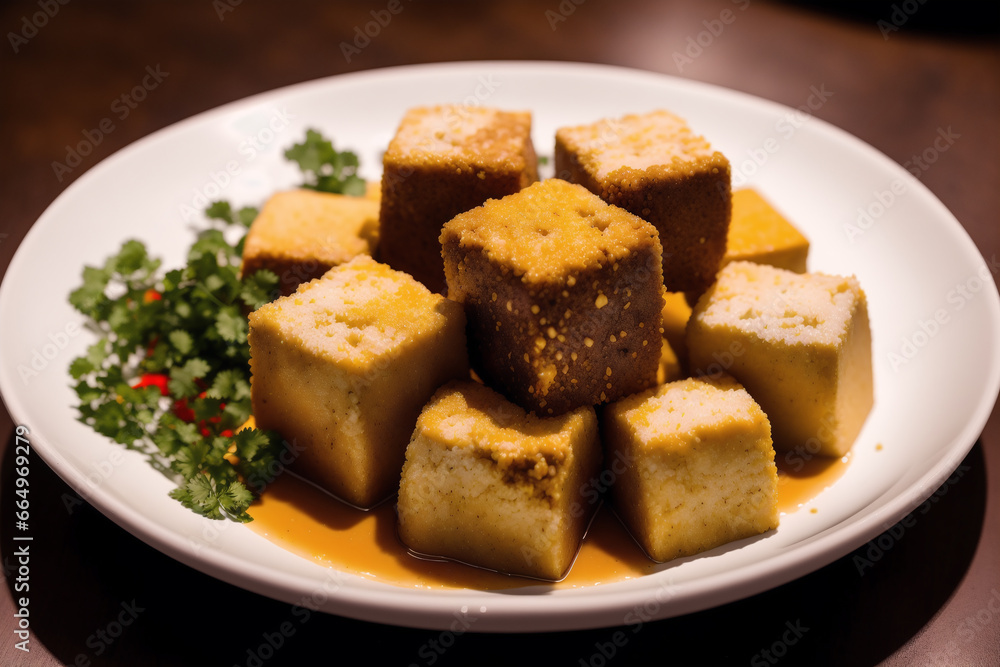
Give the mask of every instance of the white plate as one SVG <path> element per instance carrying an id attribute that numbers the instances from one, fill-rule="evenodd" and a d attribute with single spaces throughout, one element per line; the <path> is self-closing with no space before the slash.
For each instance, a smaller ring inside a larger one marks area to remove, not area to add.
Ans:
<path id="1" fill-rule="evenodd" d="M 151 545 L 201 571 L 264 595 L 370 621 L 445 629 L 465 613 L 478 631 L 536 631 L 617 625 L 687 613 L 751 595 L 815 570 L 870 540 L 919 505 L 958 465 L 979 435 L 994 404 L 1000 383 L 1000 303 L 990 269 L 957 221 L 932 194 L 900 166 L 861 141 L 821 121 L 747 95 L 661 75 L 594 65 L 478 62 L 387 69 L 335 77 L 259 95 L 194 117 L 147 137 L 97 165 L 66 190 L 33 226 L 11 263 L 0 292 L 0 386 L 13 419 L 30 428 L 33 447 L 65 481 L 116 522 Z M 379 157 L 407 107 L 446 100 L 533 111 L 535 144 L 540 153 L 551 153 L 556 127 L 663 107 L 683 116 L 732 160 L 736 184 L 753 185 L 802 228 L 812 242 L 810 270 L 857 275 L 870 300 L 877 402 L 854 448 L 854 459 L 844 476 L 810 505 L 819 511 L 788 514 L 776 532 L 668 565 L 640 579 L 580 589 L 543 592 L 530 588 L 502 592 L 409 590 L 330 570 L 278 548 L 245 527 L 201 519 L 166 496 L 172 484 L 143 461 L 78 424 L 66 366 L 93 339 L 67 301 L 84 265 L 100 263 L 127 238 L 138 237 L 170 267 L 180 265 L 192 235 L 185 213 L 220 195 L 239 204 L 258 204 L 272 191 L 295 184 L 297 172 L 280 155 L 311 126 L 360 153 L 367 178 L 378 177 Z M 869 210 L 870 221 L 858 226 L 859 209 Z"/>

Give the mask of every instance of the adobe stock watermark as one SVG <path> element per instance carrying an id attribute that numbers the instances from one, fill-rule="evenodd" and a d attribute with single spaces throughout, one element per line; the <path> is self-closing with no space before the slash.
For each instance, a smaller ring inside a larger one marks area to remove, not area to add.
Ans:
<path id="1" fill-rule="evenodd" d="M 781 150 L 782 141 L 788 141 L 812 118 L 813 114 L 825 105 L 836 94 L 826 88 L 825 82 L 818 85 L 811 85 L 804 103 L 793 110 L 789 111 L 775 122 L 774 127 L 775 135 L 769 136 L 756 148 L 747 149 L 745 159 L 731 157 L 731 188 L 743 187 L 753 175 L 758 173 L 771 158 Z"/>
<path id="2" fill-rule="evenodd" d="M 76 667 L 89 667 L 92 663 L 92 658 L 100 657 L 110 648 L 113 643 L 123 635 L 127 628 L 133 625 L 145 608 L 139 606 L 134 598 L 129 602 L 122 601 L 120 605 L 121 609 L 108 623 L 87 637 L 85 644 L 90 651 L 81 652 L 76 655 L 72 664 Z"/>
<path id="3" fill-rule="evenodd" d="M 470 81 L 469 94 L 457 102 L 449 102 L 444 115 L 446 123 L 450 131 L 460 131 L 464 124 L 476 117 L 473 108 L 482 107 L 504 83 L 492 71 L 477 75 L 474 83 Z M 383 179 L 388 180 L 391 184 L 396 185 L 403 182 L 414 173 L 413 168 L 408 166 L 394 168 L 383 175 Z"/>
<path id="4" fill-rule="evenodd" d="M 458 129 L 472 117 L 471 108 L 481 107 L 503 84 L 493 73 L 477 76 L 476 84 L 472 92 L 457 105 L 450 107 L 446 113 L 446 124 L 454 131 Z"/>
<path id="5" fill-rule="evenodd" d="M 891 6 L 892 10 L 888 20 L 884 19 L 878 20 L 876 24 L 884 40 L 888 41 L 890 34 L 894 32 L 898 32 L 903 25 L 914 15 L 927 0 L 905 0 L 902 2 Z"/>
<path id="6" fill-rule="evenodd" d="M 235 8 L 242 4 L 243 0 L 213 0 L 212 5 L 220 22 L 224 22 L 226 14 L 233 12 Z"/>
<path id="7" fill-rule="evenodd" d="M 904 195 L 910 190 L 904 179 L 894 179 L 886 189 L 873 190 L 870 202 L 858 208 L 854 224 L 845 223 L 843 227 L 846 237 L 852 244 L 874 226 L 879 219 Z M 938 127 L 936 138 L 924 149 L 901 165 L 918 180 L 961 136 L 949 126 L 945 128 Z"/>
<path id="8" fill-rule="evenodd" d="M 926 318 L 919 319 L 910 334 L 903 337 L 898 348 L 887 353 L 887 359 L 893 371 L 897 371 L 902 367 L 908 365 L 951 321 L 953 314 L 961 311 L 986 287 L 992 283 L 992 276 L 1000 274 L 1000 261 L 994 253 L 988 263 L 983 264 L 971 275 L 963 281 L 957 283 L 946 294 L 945 299 L 951 308 L 940 307 Z"/>
<path id="9" fill-rule="evenodd" d="M 544 15 L 552 31 L 556 30 L 560 23 L 565 22 L 576 10 L 579 6 L 584 4 L 587 0 L 561 0 L 556 10 L 548 9 L 545 11 Z"/>
<path id="10" fill-rule="evenodd" d="M 256 471 L 245 479 L 245 484 L 252 492 L 259 493 L 264 491 L 268 485 L 281 475 L 287 472 L 292 463 L 305 451 L 305 447 L 297 444 L 297 440 L 290 441 L 284 440 L 282 449 L 278 456 L 268 464 L 266 470 Z M 189 535 L 187 539 L 188 545 L 195 553 L 199 553 L 214 544 L 228 531 L 239 524 L 226 519 L 218 520 L 207 519 L 202 522 L 200 532 L 197 536 Z"/>
<path id="11" fill-rule="evenodd" d="M 603 118 L 594 125 L 598 131 L 597 135 L 582 142 L 579 153 L 599 152 L 614 144 L 620 143 L 625 127 L 621 120 L 617 118 Z M 575 152 L 569 156 L 570 165 L 563 164 L 563 168 L 555 177 L 565 180 L 573 181 L 573 170 L 580 170 L 580 156 Z"/>
<path id="12" fill-rule="evenodd" d="M 40 0 L 36 3 L 40 10 L 28 15 L 22 16 L 20 26 L 17 32 L 10 31 L 7 35 L 8 40 L 14 53 L 17 54 L 22 46 L 26 45 L 33 38 L 57 15 L 63 5 L 69 4 L 70 0 Z"/>
<path id="13" fill-rule="evenodd" d="M 92 494 L 98 490 L 106 480 L 110 478 L 126 459 L 125 450 L 115 446 L 104 460 L 90 464 L 91 469 L 86 475 L 87 488 L 77 492 L 64 492 L 60 498 L 69 515 L 73 514 L 77 507 L 85 504 L 85 500 L 89 502 Z"/>
<path id="14" fill-rule="evenodd" d="M 738 16 L 731 8 L 726 8 L 720 11 L 718 18 L 702 20 L 702 24 L 705 29 L 692 36 L 687 37 L 684 51 L 673 51 L 672 56 L 673 61 L 679 72 L 683 73 L 684 67 L 691 64 L 713 45 L 716 39 L 722 35 L 728 25 L 733 24 Z M 730 0 L 738 7 L 739 11 L 745 11 L 750 4 L 750 0 Z"/>
<path id="15" fill-rule="evenodd" d="M 870 541 L 863 547 L 864 551 L 862 555 L 855 553 L 852 560 L 860 576 L 864 576 L 867 572 L 902 540 L 908 529 L 912 529 L 916 524 L 918 515 L 926 515 L 932 508 L 972 467 L 962 464 L 956 470 L 921 506 L 891 526 L 883 526 L 883 532 L 876 538 Z"/>
<path id="16" fill-rule="evenodd" d="M 480 616 L 470 613 L 470 609 L 467 605 L 463 605 L 452 614 L 454 620 L 449 624 L 448 629 L 442 631 L 435 637 L 427 641 L 418 649 L 417 654 L 421 662 L 411 662 L 408 667 L 418 667 L 434 665 L 449 649 L 455 645 L 458 639 L 472 628 Z M 485 606 L 479 606 L 479 615 L 486 613 L 487 609 Z"/>
<path id="17" fill-rule="evenodd" d="M 84 158 L 90 155 L 116 127 L 114 120 L 110 116 L 102 119 L 95 128 L 82 130 L 82 139 L 74 146 L 67 145 L 64 162 L 53 161 L 51 166 L 58 181 L 62 182 L 64 177 L 82 164 Z M 163 72 L 158 63 L 156 66 L 146 66 L 144 75 L 139 84 L 114 99 L 110 104 L 110 111 L 118 121 L 124 121 L 139 104 L 169 76 L 169 72 Z"/>
<path id="18" fill-rule="evenodd" d="M 65 350 L 72 339 L 79 335 L 82 329 L 78 322 L 69 322 L 60 330 L 50 333 L 35 347 L 30 350 L 27 364 L 23 363 L 17 365 L 17 373 L 26 387 L 31 381 L 45 371 L 53 361 L 59 357 L 61 352 Z"/>
<path id="19" fill-rule="evenodd" d="M 580 498 L 573 501 L 569 508 L 569 515 L 574 519 L 586 518 L 592 521 L 596 515 L 605 495 L 626 472 L 635 466 L 635 458 L 619 449 L 605 462 L 602 470 L 596 475 L 581 483 L 578 489 Z M 529 567 L 534 565 L 536 559 L 544 555 L 533 547 L 524 544 L 521 548 L 521 556 Z M 498 415 L 507 414 L 505 410 Z"/>
<path id="20" fill-rule="evenodd" d="M 15 649 L 30 653 L 31 635 L 31 562 L 33 537 L 30 533 L 30 526 L 33 522 L 30 490 L 31 446 L 28 427 L 22 424 L 15 428 L 14 472 L 15 476 L 12 486 L 17 488 L 11 494 L 18 499 L 11 504 L 17 509 L 13 513 L 15 521 L 11 524 L 19 531 L 10 538 L 16 548 L 12 554 L 17 559 L 16 568 L 4 558 L 5 576 L 17 575 L 12 582 L 12 591 L 19 594 L 16 598 L 12 597 L 16 611 L 13 615 L 15 628 L 13 630 Z M 10 566 L 9 575 L 5 569 Z"/>
<path id="21" fill-rule="evenodd" d="M 793 472 L 800 472 L 810 460 L 818 456 L 823 447 L 824 443 L 832 442 L 835 438 L 837 425 L 832 413 L 823 417 L 815 435 L 793 448 L 784 452 L 784 463 L 789 466 Z"/>
<path id="22" fill-rule="evenodd" d="M 986 603 L 975 612 L 964 617 L 955 627 L 952 634 L 962 641 L 951 639 L 944 644 L 939 651 L 928 655 L 926 665 L 930 667 L 946 667 L 958 664 L 962 655 L 961 645 L 969 643 L 985 631 L 991 631 L 995 637 L 997 632 L 994 626 L 1000 621 L 1000 590 L 993 588 Z"/>
<path id="23" fill-rule="evenodd" d="M 272 109 L 268 118 L 259 130 L 245 137 L 237 146 L 237 153 L 243 157 L 242 161 L 234 159 L 227 161 L 222 169 L 209 171 L 208 180 L 202 187 L 192 189 L 192 196 L 188 202 L 179 204 L 178 209 L 182 218 L 188 222 L 200 219 L 208 204 L 221 198 L 222 193 L 242 171 L 243 166 L 252 161 L 282 133 L 290 126 L 295 117 L 284 106 L 281 110 Z"/>
<path id="24" fill-rule="evenodd" d="M 341 41 L 339 47 L 346 61 L 349 65 L 355 56 L 360 55 L 365 48 L 370 45 L 372 40 L 378 37 L 384 29 L 388 27 L 394 18 L 405 10 L 402 0 L 389 0 L 384 9 L 369 11 L 372 19 L 361 25 L 354 26 L 353 41 Z"/>
<path id="25" fill-rule="evenodd" d="M 729 372 L 743 356 L 747 350 L 743 343 L 737 340 L 732 340 L 727 348 L 713 350 L 711 356 L 712 361 L 707 363 L 706 367 L 693 369 L 693 374 L 698 378 Z M 786 296 L 782 293 L 777 293 L 772 301 L 755 313 L 756 317 L 767 315 L 774 317 L 780 317 L 786 309 L 790 308 L 791 304 Z"/>
<path id="26" fill-rule="evenodd" d="M 801 618 L 794 621 L 786 621 L 783 632 L 771 645 L 755 654 L 750 660 L 750 664 L 754 667 L 765 667 L 776 664 L 789 653 L 790 648 L 796 645 L 810 629 L 802 623 Z"/>
<path id="27" fill-rule="evenodd" d="M 648 623 L 657 619 L 663 609 L 677 594 L 672 574 L 662 573 L 668 576 L 645 600 L 635 605 L 623 617 L 622 624 L 627 627 L 615 631 L 604 641 L 593 642 L 594 650 L 590 655 L 578 659 L 577 666 L 582 667 L 606 667 Z"/>
<path id="28" fill-rule="evenodd" d="M 311 620 L 314 611 L 322 609 L 331 596 L 343 587 L 343 575 L 337 570 L 328 570 L 323 581 L 307 595 L 302 597 L 289 611 L 293 620 L 286 620 L 278 624 L 275 629 L 261 633 L 259 642 L 245 650 L 245 659 L 240 663 L 234 663 L 232 667 L 262 667 L 295 636 L 300 628 Z"/>

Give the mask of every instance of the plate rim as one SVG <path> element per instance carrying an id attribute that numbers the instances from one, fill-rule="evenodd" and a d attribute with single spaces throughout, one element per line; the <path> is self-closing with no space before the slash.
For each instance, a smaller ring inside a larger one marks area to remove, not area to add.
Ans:
<path id="1" fill-rule="evenodd" d="M 897 494 L 878 510 L 823 531 L 808 544 L 764 562 L 756 562 L 736 569 L 731 575 L 710 577 L 727 593 L 707 602 L 705 593 L 684 595 L 683 584 L 677 601 L 660 618 L 685 614 L 744 598 L 798 578 L 844 556 L 881 533 L 919 505 L 951 475 L 978 440 L 1000 393 L 1000 358 L 994 352 L 990 384 L 958 434 L 940 448 L 945 454 L 918 478 L 919 493 Z M 210 122 L 241 107 L 357 79 L 393 78 L 408 74 L 439 75 L 485 67 L 509 68 L 512 72 L 551 73 L 610 74 L 663 83 L 698 92 L 712 91 L 772 106 L 775 110 L 792 111 L 789 106 L 737 90 L 647 70 L 596 63 L 483 60 L 395 66 L 334 75 L 265 91 L 200 112 L 159 129 L 114 152 L 79 176 L 45 208 L 16 250 L 0 285 L 0 313 L 9 299 L 4 294 L 14 289 L 7 277 L 16 274 L 28 257 L 27 249 L 60 204 L 95 179 L 114 162 L 196 124 Z M 481 591 L 456 591 L 432 597 L 435 609 L 429 614 L 427 596 L 399 596 L 400 589 L 381 591 L 364 587 L 339 593 L 337 610 L 321 610 L 369 621 L 429 629 L 444 629 L 457 608 L 485 595 L 491 603 L 471 631 L 542 631 L 594 628 L 621 624 L 622 615 L 635 605 L 635 595 L 624 593 L 600 610 L 573 607 L 575 592 L 566 590 L 557 598 L 538 596 L 540 608 L 529 613 L 508 603 L 520 597 Z M 87 500 L 129 533 L 180 562 L 226 582 L 293 604 L 304 597 L 291 592 L 315 588 L 315 581 L 289 573 L 272 571 L 255 563 L 243 563 L 244 570 L 192 553 L 183 536 L 176 535 L 148 519 L 117 498 L 88 492 Z M 934 219 L 948 223 L 950 232 L 973 256 L 983 259 L 967 231 L 936 196 L 918 179 L 907 183 L 921 190 L 939 207 Z M 63 460 L 57 448 L 32 440 L 43 459 L 70 487 L 79 490 L 85 476 Z M 874 159 L 887 162 L 889 168 L 904 175 L 904 168 L 869 143 L 815 116 L 809 122 L 820 124 Z M 21 403 L 6 366 L 0 366 L 0 384 L 3 400 L 16 425 L 22 423 L 29 409 Z M 992 295 L 986 307 L 994 331 L 1000 331 L 1000 304 L 994 280 Z M 670 569 L 649 576 L 661 578 Z"/>

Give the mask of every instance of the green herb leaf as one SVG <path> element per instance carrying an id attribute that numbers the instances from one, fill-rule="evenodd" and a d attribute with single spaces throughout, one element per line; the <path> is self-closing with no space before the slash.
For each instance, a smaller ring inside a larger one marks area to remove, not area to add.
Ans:
<path id="1" fill-rule="evenodd" d="M 237 342 L 246 339 L 247 333 L 247 320 L 234 308 L 225 308 L 219 312 L 216 318 L 216 327 L 219 334 L 223 339 L 229 342 Z"/>
<path id="2" fill-rule="evenodd" d="M 284 152 L 286 158 L 297 163 L 304 176 L 302 187 L 331 193 L 361 196 L 365 195 L 365 183 L 357 174 L 359 160 L 356 154 L 350 151 L 337 152 L 332 142 L 316 130 L 308 129 L 304 141 L 291 147 Z"/>
<path id="3" fill-rule="evenodd" d="M 168 335 L 169 341 L 180 355 L 186 355 L 190 353 L 194 345 L 193 337 L 186 331 L 182 330 L 173 330 Z"/>
<path id="4" fill-rule="evenodd" d="M 205 360 L 198 358 L 188 360 L 183 366 L 171 369 L 169 382 L 168 386 L 172 395 L 181 398 L 196 396 L 201 390 L 196 381 L 207 376 L 212 366 Z"/>
<path id="5" fill-rule="evenodd" d="M 238 212 L 236 217 L 237 221 L 245 227 L 250 227 L 252 223 L 259 213 L 259 210 L 255 207 L 243 207 Z"/>

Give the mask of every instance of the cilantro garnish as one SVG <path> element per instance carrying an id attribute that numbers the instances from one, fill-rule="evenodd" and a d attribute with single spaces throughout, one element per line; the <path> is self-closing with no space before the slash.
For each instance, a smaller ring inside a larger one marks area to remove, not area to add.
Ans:
<path id="1" fill-rule="evenodd" d="M 253 207 L 244 207 L 234 212 L 231 205 L 228 201 L 218 201 L 210 204 L 205 211 L 206 216 L 212 219 L 219 220 L 226 223 L 235 225 L 239 224 L 249 228 L 251 224 L 258 214 L 258 209 Z"/>
<path id="2" fill-rule="evenodd" d="M 286 158 L 297 163 L 303 173 L 304 179 L 302 187 L 325 192 L 357 196 L 364 196 L 367 184 L 357 173 L 360 161 L 355 153 L 348 151 L 339 152 L 334 149 L 332 142 L 313 129 L 307 129 L 305 141 L 286 150 L 284 154 Z"/>
<path id="3" fill-rule="evenodd" d="M 227 202 L 214 202 L 206 209 L 209 227 L 199 232 L 188 253 L 186 266 L 160 274 L 161 261 L 150 257 L 143 242 L 129 239 L 103 266 L 83 268 L 83 284 L 69 295 L 70 304 L 91 320 L 102 337 L 68 367 L 79 399 L 79 419 L 99 433 L 128 448 L 145 453 L 151 465 L 174 478 L 179 484 L 169 495 L 197 513 L 207 517 L 245 522 L 252 520 L 246 509 L 281 467 L 277 462 L 284 444 L 277 433 L 251 429 L 238 430 L 251 415 L 247 313 L 269 301 L 277 294 L 278 276 L 265 269 L 246 277 L 239 275 L 245 232 L 258 213 L 251 206 L 236 210 Z M 337 153 L 319 133 L 309 129 L 304 143 L 293 146 L 286 154 L 301 165 L 306 187 L 352 194 L 359 188 L 364 194 L 364 182 L 356 175 L 357 157 L 352 152 Z M 235 244 L 226 240 L 235 228 L 244 232 Z"/>

